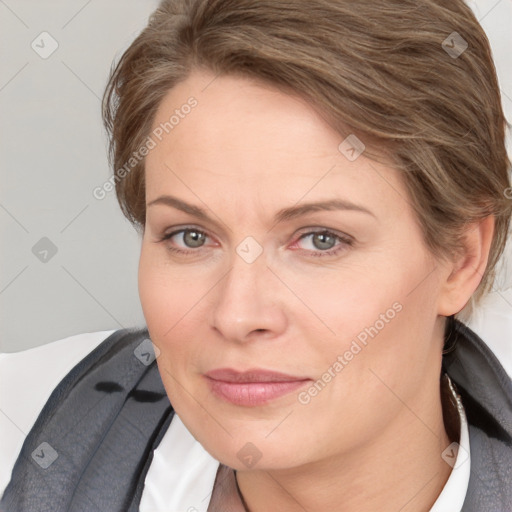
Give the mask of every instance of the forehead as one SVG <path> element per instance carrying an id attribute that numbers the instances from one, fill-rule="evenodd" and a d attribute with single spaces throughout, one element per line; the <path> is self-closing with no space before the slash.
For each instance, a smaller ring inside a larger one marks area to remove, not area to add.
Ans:
<path id="1" fill-rule="evenodd" d="M 192 145 L 194 150 L 210 148 L 222 139 L 223 144 L 222 151 L 232 151 L 236 150 L 254 152 L 262 150 L 261 144 L 276 150 L 293 148 L 293 153 L 312 157 L 327 153 L 336 154 L 339 135 L 329 129 L 307 102 L 295 95 L 283 92 L 267 84 L 257 82 L 248 78 L 221 75 L 216 77 L 206 72 L 195 71 L 186 80 L 170 90 L 159 106 L 153 125 L 153 129 L 165 124 L 176 111 L 181 111 L 192 96 L 198 104 L 181 118 L 172 128 L 169 139 L 181 144 Z"/>
<path id="2" fill-rule="evenodd" d="M 396 171 L 368 159 L 362 154 L 356 159 L 346 157 L 347 142 L 322 119 L 308 102 L 303 99 L 250 79 L 230 76 L 215 76 L 206 72 L 195 71 L 188 78 L 169 91 L 159 106 L 151 129 L 161 131 L 161 139 L 146 158 L 147 201 L 166 189 L 180 189 L 191 199 L 191 190 L 208 194 L 226 190 L 224 201 L 267 197 L 286 203 L 300 201 L 302 197 L 309 200 L 342 197 L 372 204 L 377 209 L 396 208 L 397 199 L 405 200 L 406 192 Z M 235 190 L 237 195 L 228 195 Z"/>

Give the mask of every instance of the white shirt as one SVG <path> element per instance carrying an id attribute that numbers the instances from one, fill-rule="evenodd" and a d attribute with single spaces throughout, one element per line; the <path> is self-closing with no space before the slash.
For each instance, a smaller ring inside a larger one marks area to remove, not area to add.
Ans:
<path id="1" fill-rule="evenodd" d="M 0 354 L 0 496 L 8 484 L 12 470 L 24 441 L 53 390 L 64 376 L 82 359 L 114 331 L 101 331 L 78 335 L 20 352 Z M 140 506 L 141 512 L 206 512 L 208 507 L 219 463 L 195 439 L 176 414 L 156 450 L 145 480 L 145 486 Z M 460 444 L 461 448 L 447 454 L 447 460 L 456 453 L 455 463 L 449 478 L 436 502 L 429 512 L 460 512 L 468 488 L 470 465 L 469 433 L 466 418 L 462 404 L 454 393 L 458 403 L 461 421 Z"/>

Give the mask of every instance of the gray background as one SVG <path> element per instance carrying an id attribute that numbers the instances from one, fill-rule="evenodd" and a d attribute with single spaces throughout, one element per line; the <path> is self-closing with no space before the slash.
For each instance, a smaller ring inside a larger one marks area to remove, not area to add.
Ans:
<path id="1" fill-rule="evenodd" d="M 0 198 L 1 259 L 0 264 L 0 352 L 12 352 L 43 344 L 75 334 L 144 324 L 137 291 L 137 266 L 140 244 L 138 235 L 121 214 L 113 192 L 101 201 L 91 195 L 94 188 L 103 184 L 110 175 L 106 155 L 106 138 L 101 124 L 100 101 L 112 61 L 119 56 L 145 24 L 157 1 L 115 0 L 46 1 L 28 0 L 0 0 L 0 128 L 1 175 Z M 490 39 L 496 61 L 507 119 L 512 122 L 512 0 L 479 0 L 470 3 Z M 34 48 L 43 54 L 51 49 L 54 39 L 58 48 L 44 60 Z M 39 36 L 46 31 L 51 36 Z"/>

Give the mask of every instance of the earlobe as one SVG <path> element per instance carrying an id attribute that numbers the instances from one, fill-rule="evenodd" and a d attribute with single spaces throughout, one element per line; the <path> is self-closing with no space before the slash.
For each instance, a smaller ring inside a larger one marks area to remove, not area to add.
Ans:
<path id="1" fill-rule="evenodd" d="M 447 276 L 442 284 L 439 300 L 438 315 L 449 316 L 460 312 L 468 302 L 482 280 L 487 265 L 490 248 L 494 232 L 494 216 L 491 215 L 478 222 L 468 225 L 464 238 L 464 252 L 447 267 Z"/>

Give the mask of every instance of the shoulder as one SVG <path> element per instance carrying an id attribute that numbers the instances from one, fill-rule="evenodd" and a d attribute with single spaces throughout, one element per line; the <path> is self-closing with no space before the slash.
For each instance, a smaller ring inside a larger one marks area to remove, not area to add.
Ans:
<path id="1" fill-rule="evenodd" d="M 500 290 L 489 293 L 482 301 L 468 320 L 464 322 L 474 332 L 480 337 L 496 356 L 510 378 L 512 377 L 512 287 L 502 290 Z"/>
<path id="2" fill-rule="evenodd" d="M 118 330 L 108 330 L 75 335 L 37 347 L 14 353 L 0 353 L 0 430 L 2 434 L 0 438 L 0 494 L 4 491 L 10 478 L 10 474 L 25 439 L 54 389 L 65 376 L 81 361 Z"/>
<path id="3" fill-rule="evenodd" d="M 468 421 L 471 465 L 471 472 L 463 510 L 506 510 L 512 499 L 512 489 L 510 485 L 512 462 L 512 349 L 510 342 L 512 335 L 512 288 L 490 293 L 482 302 L 466 323 L 456 322 L 455 331 L 459 340 L 454 349 L 443 356 L 443 364 L 458 388 Z"/>

